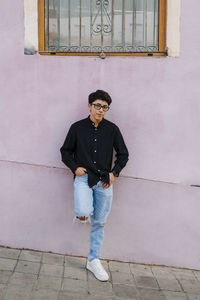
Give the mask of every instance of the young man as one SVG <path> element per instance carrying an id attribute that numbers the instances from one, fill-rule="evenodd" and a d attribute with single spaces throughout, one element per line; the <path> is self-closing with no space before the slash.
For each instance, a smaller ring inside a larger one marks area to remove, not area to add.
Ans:
<path id="1" fill-rule="evenodd" d="M 72 124 L 67 135 L 63 145 L 60 150 L 64 164 L 69 167 L 74 174 L 74 205 L 75 217 L 80 222 L 90 222 L 90 249 L 86 268 L 92 272 L 99 281 L 106 281 L 110 278 L 100 262 L 99 258 L 104 236 L 104 227 L 111 208 L 113 192 L 113 183 L 115 179 L 126 164 L 128 160 L 128 151 L 118 127 L 113 123 L 103 118 L 109 109 L 112 100 L 107 92 L 99 90 L 89 95 L 88 107 L 90 111 L 90 115 L 86 118 Z M 112 169 L 113 148 L 116 152 L 116 159 Z"/>

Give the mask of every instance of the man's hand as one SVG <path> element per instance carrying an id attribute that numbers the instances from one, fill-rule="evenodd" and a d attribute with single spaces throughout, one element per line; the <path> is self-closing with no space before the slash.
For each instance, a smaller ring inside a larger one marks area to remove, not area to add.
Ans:
<path id="1" fill-rule="evenodd" d="M 108 184 L 104 182 L 102 182 L 102 187 L 105 189 L 110 187 L 110 185 L 112 185 L 115 179 L 115 177 L 111 171 L 109 174 L 110 182 L 110 184 Z"/>
<path id="2" fill-rule="evenodd" d="M 82 167 L 78 167 L 75 172 L 76 176 L 80 177 L 85 175 L 87 171 L 86 169 Z"/>

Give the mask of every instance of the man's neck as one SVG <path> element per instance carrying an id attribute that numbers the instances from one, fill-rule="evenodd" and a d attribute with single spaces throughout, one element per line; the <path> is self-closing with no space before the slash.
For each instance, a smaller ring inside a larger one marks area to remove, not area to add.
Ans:
<path id="1" fill-rule="evenodd" d="M 98 126 L 101 121 L 94 119 L 90 114 L 90 119 L 93 123 L 94 122 L 96 128 Z"/>

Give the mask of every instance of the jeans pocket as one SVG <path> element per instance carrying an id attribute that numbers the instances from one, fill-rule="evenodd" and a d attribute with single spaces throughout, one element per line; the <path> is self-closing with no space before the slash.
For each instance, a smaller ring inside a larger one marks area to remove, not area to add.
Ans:
<path id="1" fill-rule="evenodd" d="M 75 175 L 77 176 L 75 177 L 82 178 L 83 178 L 87 176 L 87 174 L 80 176 Z"/>
<path id="2" fill-rule="evenodd" d="M 76 175 L 74 182 L 82 182 L 80 181 L 84 182 L 82 181 L 87 181 L 88 174 L 86 174 L 82 176 L 78 176 Z"/>

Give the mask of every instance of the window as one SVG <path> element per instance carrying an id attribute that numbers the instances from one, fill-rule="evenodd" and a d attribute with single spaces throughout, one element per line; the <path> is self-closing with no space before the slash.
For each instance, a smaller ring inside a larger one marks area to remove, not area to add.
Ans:
<path id="1" fill-rule="evenodd" d="M 39 0 L 39 53 L 44 54 L 91 55 L 165 55 L 165 0 Z"/>

